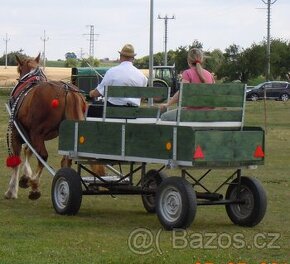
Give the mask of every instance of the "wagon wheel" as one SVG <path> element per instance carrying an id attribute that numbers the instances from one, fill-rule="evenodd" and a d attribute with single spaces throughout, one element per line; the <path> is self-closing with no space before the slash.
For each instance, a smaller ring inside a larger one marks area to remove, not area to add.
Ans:
<path id="1" fill-rule="evenodd" d="M 226 199 L 229 200 L 236 201 L 237 197 L 243 202 L 241 203 L 226 204 L 226 210 L 229 217 L 233 223 L 238 225 L 251 227 L 257 225 L 263 218 L 265 214 L 267 206 L 267 200 L 266 193 L 262 185 L 257 179 L 243 176 L 241 179 L 240 187 L 238 184 L 238 179 L 235 179 L 229 186 L 226 193 Z M 238 194 L 239 188 L 240 190 Z"/>
<path id="2" fill-rule="evenodd" d="M 164 172 L 155 170 L 150 170 L 145 174 L 142 185 L 143 190 L 144 188 L 155 191 L 157 190 L 157 188 L 166 177 L 166 175 Z M 155 193 L 153 194 L 143 194 L 142 196 L 142 200 L 145 210 L 150 213 L 155 213 L 156 211 L 156 195 Z"/>
<path id="3" fill-rule="evenodd" d="M 189 182 L 182 178 L 178 177 L 171 177 L 165 179 L 160 185 L 157 190 L 157 194 L 156 201 L 157 199 L 156 209 L 159 220 L 166 230 L 171 230 L 177 228 L 187 228 L 191 224 L 194 219 L 196 213 L 197 203 L 196 196 L 195 192 Z"/>
<path id="4" fill-rule="evenodd" d="M 82 198 L 82 192 L 81 181 L 80 177 L 74 169 L 68 168 L 61 168 L 56 174 L 53 179 L 51 192 L 52 202 L 55 210 L 58 214 L 65 215 L 76 215 L 79 210 L 81 204 Z"/>

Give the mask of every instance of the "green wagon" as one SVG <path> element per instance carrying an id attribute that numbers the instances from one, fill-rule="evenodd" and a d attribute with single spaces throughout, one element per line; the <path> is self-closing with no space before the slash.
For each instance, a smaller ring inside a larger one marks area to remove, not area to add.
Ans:
<path id="1" fill-rule="evenodd" d="M 164 229 L 186 228 L 193 222 L 198 205 L 225 205 L 227 214 L 233 223 L 243 226 L 255 226 L 262 220 L 266 212 L 267 202 L 266 194 L 260 182 L 255 178 L 243 176 L 241 168 L 256 167 L 264 164 L 265 150 L 265 136 L 262 127 L 244 127 L 245 93 L 245 86 L 241 84 L 183 84 L 180 93 L 176 121 L 161 121 L 160 110 L 156 107 L 145 104 L 141 107 L 110 107 L 106 105 L 107 97 L 131 97 L 146 98 L 165 97 L 170 94 L 166 87 L 106 87 L 103 117 L 88 117 L 83 121 L 65 121 L 61 124 L 59 140 L 59 153 L 68 156 L 77 163 L 77 171 L 70 168 L 61 168 L 54 176 L 52 188 L 52 199 L 55 210 L 60 214 L 75 214 L 79 211 L 83 195 L 141 195 L 144 207 L 150 213 L 156 213 Z M 203 181 L 212 170 L 231 167 L 233 172 L 217 185 L 213 192 Z M 95 175 L 88 166 L 92 164 L 104 164 L 107 168 L 107 174 L 102 176 Z M 192 175 L 195 169 L 205 169 L 205 173 L 198 177 Z M 176 176 L 167 177 L 165 170 L 174 169 Z M 125 174 L 122 169 L 125 165 L 128 170 Z"/>

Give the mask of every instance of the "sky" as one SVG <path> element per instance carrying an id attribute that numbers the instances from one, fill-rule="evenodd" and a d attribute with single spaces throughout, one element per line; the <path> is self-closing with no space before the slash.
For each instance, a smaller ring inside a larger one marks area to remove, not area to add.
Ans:
<path id="1" fill-rule="evenodd" d="M 73 52 L 79 57 L 88 57 L 90 48 L 89 34 L 90 30 L 90 24 L 94 26 L 95 39 L 94 44 L 94 57 L 101 59 L 105 58 L 117 59 L 122 46 L 127 43 L 131 43 L 135 48 L 136 58 L 140 58 L 149 54 L 150 18 L 150 0 L 48 0 L 44 1 L 34 0 L 0 0 L 1 4 L 0 21 L 0 55 L 5 54 L 7 42 L 7 53 L 23 49 L 25 54 L 34 57 L 45 50 L 45 54 L 48 60 L 65 59 L 66 52 Z M 208 51 L 218 49 L 223 50 L 233 44 L 238 45 L 242 48 L 248 48 L 254 43 L 258 44 L 267 38 L 267 5 L 261 0 L 153 0 L 153 53 L 164 51 L 165 19 L 158 19 L 158 14 L 162 17 L 176 17 L 168 20 L 167 50 L 175 50 L 179 47 L 191 45 L 196 39 L 203 44 L 203 50 Z M 290 41 L 290 0 L 277 0 L 271 7 L 271 37 Z"/>

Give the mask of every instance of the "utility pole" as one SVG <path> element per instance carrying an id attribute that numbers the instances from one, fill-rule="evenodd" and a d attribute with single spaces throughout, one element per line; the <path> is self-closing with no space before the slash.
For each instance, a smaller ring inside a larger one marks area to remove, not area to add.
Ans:
<path id="1" fill-rule="evenodd" d="M 150 0 L 150 22 L 149 41 L 149 78 L 148 83 L 151 88 L 153 85 L 153 66 L 154 60 L 153 55 L 154 57 L 153 50 L 153 49 L 154 23 L 153 19 L 154 15 L 154 0 Z M 149 106 L 153 106 L 153 98 L 148 98 L 148 104 Z"/>
<path id="2" fill-rule="evenodd" d="M 99 36 L 99 34 L 95 34 L 94 31 L 94 25 L 88 25 L 90 28 L 90 32 L 89 34 L 85 34 L 83 35 L 88 35 L 90 36 L 89 43 L 90 43 L 89 46 L 89 57 L 95 58 L 94 57 L 94 42 L 96 41 L 95 36 Z"/>
<path id="3" fill-rule="evenodd" d="M 175 18 L 174 14 L 172 17 L 168 17 L 166 14 L 165 17 L 160 17 L 162 16 L 158 15 L 158 19 L 163 19 L 165 24 L 165 28 L 164 41 L 164 66 L 167 66 L 167 44 L 168 36 L 167 38 L 168 30 L 168 20 L 171 19 L 175 19 Z"/>
<path id="4" fill-rule="evenodd" d="M 83 48 L 80 48 L 80 58 L 82 61 L 84 53 Z"/>
<path id="5" fill-rule="evenodd" d="M 49 39 L 49 37 L 46 37 L 46 32 L 44 29 L 44 35 L 45 36 L 41 37 L 41 39 L 44 43 L 43 52 L 43 68 L 45 71 L 46 61 L 46 54 L 45 56 L 46 48 L 46 41 L 50 40 Z"/>
<path id="6" fill-rule="evenodd" d="M 271 15 L 271 5 L 272 5 L 278 0 L 262 0 L 263 3 L 267 5 L 267 51 L 266 55 L 267 59 L 267 63 L 266 80 L 269 81 L 270 79 L 270 41 L 271 43 L 270 31 L 271 23 L 270 25 Z"/>
<path id="7" fill-rule="evenodd" d="M 11 39 L 8 39 L 8 35 L 6 32 L 6 38 L 2 40 L 6 41 L 5 42 L 5 69 L 7 69 L 7 47 L 8 41 Z"/>

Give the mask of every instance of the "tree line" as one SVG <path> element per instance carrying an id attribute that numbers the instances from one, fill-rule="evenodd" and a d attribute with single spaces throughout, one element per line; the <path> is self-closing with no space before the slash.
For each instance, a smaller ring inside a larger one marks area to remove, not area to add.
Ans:
<path id="1" fill-rule="evenodd" d="M 88 58 L 78 59 L 76 55 L 72 52 L 67 52 L 65 55 L 65 60 L 63 64 L 64 67 L 70 67 L 68 68 L 77 67 L 89 67 L 89 65 L 95 67 L 99 66 L 100 63 L 98 59 L 90 57 Z M 13 51 L 7 54 L 7 65 L 13 66 L 17 66 L 16 55 L 17 55 L 22 58 L 28 58 L 29 56 L 24 53 L 22 49 L 18 50 L 20 51 Z M 4 54 L 0 59 L 0 65 L 5 65 L 6 56 Z M 47 66 L 49 66 L 48 63 Z"/>
<path id="2" fill-rule="evenodd" d="M 217 79 L 225 82 L 229 82 L 238 80 L 244 83 L 248 83 L 257 79 L 263 79 L 266 73 L 267 63 L 266 49 L 267 45 L 266 40 L 258 44 L 254 43 L 250 47 L 245 49 L 235 44 L 230 45 L 223 53 L 220 49 L 215 49 L 212 51 L 204 51 L 205 59 L 203 67 L 214 73 Z M 272 39 L 270 48 L 271 50 L 270 58 L 271 64 L 271 80 L 289 80 L 290 64 L 290 45 L 289 41 L 278 39 Z M 188 68 L 187 59 L 187 53 L 189 49 L 193 47 L 203 49 L 203 44 L 196 40 L 191 45 L 178 47 L 175 51 L 172 50 L 168 51 L 167 55 L 168 65 L 175 65 L 177 72 L 181 72 Z M 139 68 L 148 68 L 149 62 L 149 55 L 140 59 L 135 60 L 134 64 Z M 164 53 L 161 52 L 154 55 L 154 65 L 163 65 Z"/>
<path id="3" fill-rule="evenodd" d="M 264 81 L 267 65 L 267 60 L 266 51 L 267 45 L 266 41 L 263 41 L 258 44 L 254 43 L 248 48 L 243 48 L 235 44 L 233 44 L 226 48 L 224 52 L 219 49 L 215 49 L 211 51 L 204 51 L 205 59 L 203 67 L 214 73 L 217 79 L 225 82 L 229 82 L 238 80 L 244 83 L 250 84 L 258 79 L 257 82 Z M 271 64 L 271 73 L 270 80 L 289 80 L 290 64 L 290 43 L 288 40 L 278 39 L 271 39 L 271 54 L 270 58 Z M 178 47 L 176 50 L 168 50 L 167 57 L 168 65 L 175 65 L 176 69 L 178 73 L 188 68 L 187 61 L 187 53 L 190 48 L 203 48 L 203 44 L 196 39 L 191 45 Z M 66 67 L 78 67 L 99 66 L 100 60 L 93 58 L 78 60 L 73 53 L 68 52 L 64 55 L 66 59 L 64 65 Z M 17 65 L 15 55 L 27 57 L 27 55 L 23 53 L 23 50 L 7 53 L 7 65 Z M 149 68 L 149 56 L 134 60 L 134 63 L 137 68 L 144 69 Z M 154 65 L 163 65 L 164 55 L 163 51 L 158 53 L 154 54 Z M 0 65 L 5 65 L 5 54 L 0 59 Z"/>

